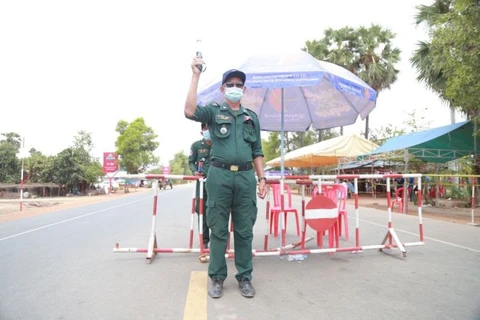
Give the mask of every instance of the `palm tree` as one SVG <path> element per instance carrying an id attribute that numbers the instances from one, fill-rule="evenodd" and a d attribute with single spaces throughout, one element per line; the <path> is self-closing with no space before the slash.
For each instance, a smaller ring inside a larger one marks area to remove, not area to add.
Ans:
<path id="1" fill-rule="evenodd" d="M 379 93 L 381 91 L 389 88 L 397 79 L 398 71 L 394 65 L 400 61 L 400 50 L 393 47 L 391 42 L 395 35 L 390 30 L 377 25 L 372 24 L 369 28 L 361 27 L 357 29 L 346 27 L 336 30 L 330 29 L 324 30 L 324 37 L 317 41 L 306 41 L 306 50 L 318 59 L 328 61 L 334 63 L 343 67 L 357 75 Z M 368 138 L 369 128 L 369 117 L 367 116 L 365 126 L 365 137 Z"/>
<path id="2" fill-rule="evenodd" d="M 424 83 L 429 88 L 438 94 L 442 100 L 447 101 L 445 97 L 446 81 L 442 68 L 434 64 L 434 58 L 431 52 L 431 41 L 421 41 L 417 43 L 417 48 L 410 60 L 411 64 L 417 70 L 417 80 Z M 442 15 L 449 13 L 452 9 L 452 0 L 436 0 L 431 6 L 421 5 L 416 7 L 418 11 L 415 17 L 415 21 L 416 25 L 425 25 L 431 35 Z M 455 123 L 455 108 L 449 101 L 451 123 Z"/>
<path id="3" fill-rule="evenodd" d="M 359 41 L 358 48 L 359 48 L 357 60 L 358 72 L 358 76 L 372 87 L 379 94 L 382 90 L 389 89 L 396 80 L 399 72 L 394 65 L 400 61 L 400 49 L 392 47 L 391 40 L 396 36 L 388 29 L 384 29 L 377 25 L 373 25 L 369 28 L 361 27 L 357 30 Z M 369 129 L 369 116 L 367 116 L 365 124 L 365 138 L 368 139 Z"/>

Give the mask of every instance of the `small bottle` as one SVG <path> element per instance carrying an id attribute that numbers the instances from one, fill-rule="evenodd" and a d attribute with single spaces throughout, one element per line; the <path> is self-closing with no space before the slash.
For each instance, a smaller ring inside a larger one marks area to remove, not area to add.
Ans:
<path id="1" fill-rule="evenodd" d="M 203 165 L 204 160 L 202 159 L 201 159 L 198 164 L 198 167 L 197 171 L 198 173 L 202 173 Z"/>
<path id="2" fill-rule="evenodd" d="M 294 255 L 288 255 L 287 260 L 290 261 L 302 261 L 308 256 L 304 254 L 296 254 Z"/>

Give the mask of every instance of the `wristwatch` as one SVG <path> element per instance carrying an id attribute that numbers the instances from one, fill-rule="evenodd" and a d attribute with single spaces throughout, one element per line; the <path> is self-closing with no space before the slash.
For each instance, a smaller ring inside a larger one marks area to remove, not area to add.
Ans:
<path id="1" fill-rule="evenodd" d="M 263 176 L 261 177 L 260 178 L 259 176 L 258 181 L 260 184 L 261 180 L 263 180 L 267 181 L 267 179 Z"/>

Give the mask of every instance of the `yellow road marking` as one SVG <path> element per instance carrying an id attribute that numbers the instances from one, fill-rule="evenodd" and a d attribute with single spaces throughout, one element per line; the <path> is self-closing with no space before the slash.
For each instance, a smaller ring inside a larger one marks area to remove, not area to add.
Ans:
<path id="1" fill-rule="evenodd" d="M 188 292 L 184 312 L 184 320 L 207 320 L 207 293 L 208 277 L 206 271 L 192 271 L 191 274 Z"/>

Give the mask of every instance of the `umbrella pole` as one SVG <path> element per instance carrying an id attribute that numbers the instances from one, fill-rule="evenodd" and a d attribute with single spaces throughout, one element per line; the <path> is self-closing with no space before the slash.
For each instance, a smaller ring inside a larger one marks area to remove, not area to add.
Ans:
<path id="1" fill-rule="evenodd" d="M 281 176 L 282 178 L 280 182 L 281 206 L 281 210 L 279 215 L 280 225 L 280 234 L 281 234 L 279 238 L 280 242 L 279 248 L 283 249 L 285 242 L 284 221 L 284 217 L 285 213 L 283 212 L 284 208 L 284 182 L 283 178 L 284 174 L 284 88 L 281 88 Z"/>

